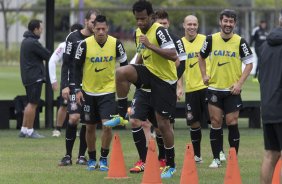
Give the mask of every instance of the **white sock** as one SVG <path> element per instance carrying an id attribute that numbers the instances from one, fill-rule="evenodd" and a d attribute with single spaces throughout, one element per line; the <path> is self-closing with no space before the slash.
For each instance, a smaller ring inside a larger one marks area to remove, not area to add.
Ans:
<path id="1" fill-rule="evenodd" d="M 28 131 L 27 127 L 21 127 L 21 132 L 25 134 L 27 134 L 27 129 Z"/>
<path id="2" fill-rule="evenodd" d="M 34 129 L 32 127 L 31 129 L 27 129 L 27 133 L 29 136 L 33 133 Z"/>

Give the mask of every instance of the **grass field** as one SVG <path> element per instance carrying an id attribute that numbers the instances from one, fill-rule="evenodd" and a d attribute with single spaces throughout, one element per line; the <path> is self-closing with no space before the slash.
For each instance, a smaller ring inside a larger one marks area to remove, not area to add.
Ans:
<path id="1" fill-rule="evenodd" d="M 74 165 L 70 167 L 58 167 L 57 163 L 65 153 L 64 136 L 57 138 L 51 138 L 51 129 L 42 129 L 38 131 L 47 137 L 41 140 L 23 139 L 17 138 L 18 130 L 15 130 L 15 121 L 11 121 L 11 130 L 0 130 L 0 183 L 21 183 L 25 184 L 36 183 L 47 184 L 60 183 L 93 183 L 97 184 L 104 183 L 113 183 L 117 184 L 122 183 L 140 183 L 142 179 L 142 174 L 134 175 L 128 173 L 129 179 L 123 180 L 111 180 L 103 179 L 107 174 L 97 171 L 91 172 L 87 171 L 85 167 Z M 263 135 L 261 129 L 249 129 L 247 123 L 247 119 L 240 119 L 239 125 L 241 136 L 239 153 L 238 158 L 242 179 L 244 184 L 254 184 L 259 183 L 259 174 L 263 151 Z M 209 130 L 203 130 L 202 150 L 202 154 L 204 161 L 202 165 L 197 165 L 200 184 L 219 184 L 223 183 L 226 167 L 226 163 L 219 169 L 209 169 L 208 166 L 212 160 L 212 156 L 209 141 Z M 20 79 L 19 66 L 0 66 L 0 84 L 2 87 L 0 93 L 0 99 L 12 99 L 17 95 L 24 95 L 25 92 Z M 175 136 L 176 156 L 177 172 L 174 178 L 169 180 L 163 180 L 163 183 L 171 184 L 172 183 L 179 183 L 182 166 L 184 158 L 185 146 L 190 140 L 189 132 L 183 119 L 177 119 L 175 127 Z M 125 130 L 114 130 L 120 135 L 127 171 L 132 165 L 138 159 L 130 131 L 130 126 Z M 248 78 L 244 87 L 242 94 L 243 100 L 259 100 L 259 92 L 258 83 L 254 83 Z M 227 153 L 229 148 L 227 139 L 228 131 L 224 129 L 224 148 Z M 73 156 L 76 157 L 78 150 L 78 141 L 76 141 Z M 100 141 L 98 138 L 97 146 L 98 151 L 100 148 Z M 44 121 L 41 117 L 41 128 L 44 124 Z M 98 129 L 98 137 L 100 137 L 100 132 Z M 41 97 L 44 99 L 44 92 Z M 73 158 L 74 163 L 76 158 Z M 97 155 L 99 157 L 99 150 Z"/>

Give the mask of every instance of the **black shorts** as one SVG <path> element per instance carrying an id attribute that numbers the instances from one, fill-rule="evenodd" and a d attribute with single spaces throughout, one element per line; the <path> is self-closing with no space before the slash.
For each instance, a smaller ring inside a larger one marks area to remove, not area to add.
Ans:
<path id="1" fill-rule="evenodd" d="M 153 125 L 155 127 L 157 127 L 157 123 L 154 110 L 150 103 L 151 97 L 151 92 L 147 92 L 141 89 L 136 89 L 131 105 L 131 107 L 130 118 L 145 121 L 148 119 Z"/>
<path id="2" fill-rule="evenodd" d="M 37 82 L 27 86 L 25 86 L 27 98 L 27 102 L 30 103 L 35 104 L 39 104 L 40 100 L 40 98 L 42 90 L 42 86 L 43 82 L 42 81 L 38 81 L 40 82 Z"/>
<path id="3" fill-rule="evenodd" d="M 278 123 L 266 124 L 263 124 L 264 142 L 265 150 L 277 151 L 281 152 L 282 150 L 282 122 Z"/>
<path id="4" fill-rule="evenodd" d="M 207 88 L 205 88 L 203 89 L 191 92 L 185 94 L 185 99 L 186 109 L 185 107 L 186 113 L 186 117 L 187 125 L 189 126 L 195 122 L 201 122 L 204 120 L 209 120 L 208 107 L 207 109 L 208 105 L 206 96 L 207 94 Z M 202 123 L 206 123 L 208 122 L 204 122 Z"/>
<path id="5" fill-rule="evenodd" d="M 68 100 L 67 109 L 68 113 L 71 114 L 80 114 L 82 113 L 82 109 L 81 105 L 77 104 L 76 100 L 76 96 L 74 90 L 75 89 L 70 89 L 70 96 Z"/>
<path id="6" fill-rule="evenodd" d="M 105 94 L 107 95 L 95 96 L 91 96 L 84 93 L 84 98 L 85 100 L 83 109 L 84 113 L 84 120 L 86 124 L 94 124 L 101 123 L 101 120 L 107 120 L 111 119 L 111 115 L 115 115 L 116 114 L 116 110 L 115 93 Z"/>
<path id="7" fill-rule="evenodd" d="M 149 86 L 151 89 L 151 104 L 155 110 L 157 112 L 162 116 L 169 119 L 174 119 L 175 115 L 176 103 L 176 83 L 172 84 L 170 84 L 162 80 L 154 75 L 143 65 L 131 65 L 136 69 L 138 77 L 136 82 L 134 85 L 138 88 L 142 87 L 143 86 Z"/>
<path id="8" fill-rule="evenodd" d="M 223 110 L 225 113 L 226 114 L 233 112 L 238 111 L 243 107 L 243 104 L 240 93 L 239 95 L 232 95 L 230 91 L 220 91 L 212 90 L 208 89 L 207 96 L 209 105 L 210 104 L 216 106 Z"/>

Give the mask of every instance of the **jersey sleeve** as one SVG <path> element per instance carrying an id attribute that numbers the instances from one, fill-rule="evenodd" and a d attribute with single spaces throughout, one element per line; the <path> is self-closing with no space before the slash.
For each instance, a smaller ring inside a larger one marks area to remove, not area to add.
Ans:
<path id="1" fill-rule="evenodd" d="M 116 61 L 118 61 L 119 62 L 121 66 L 127 65 L 127 56 L 123 45 L 118 39 L 116 42 Z"/>
<path id="2" fill-rule="evenodd" d="M 56 64 L 57 64 L 62 60 L 65 47 L 65 42 L 61 43 L 60 43 L 58 47 L 55 50 L 50 58 L 48 63 L 49 71 L 50 80 L 51 84 L 52 84 L 57 81 L 56 74 Z"/>
<path id="3" fill-rule="evenodd" d="M 207 58 L 209 55 L 211 51 L 212 47 L 212 35 L 208 35 L 206 38 L 206 40 L 204 42 L 202 47 L 200 51 L 200 54 L 202 58 Z"/>
<path id="4" fill-rule="evenodd" d="M 70 73 L 70 83 L 74 83 L 75 84 L 75 88 L 80 88 L 80 85 L 82 81 L 82 68 L 86 58 L 86 54 L 87 46 L 85 39 L 78 44 L 75 54 L 74 61 L 74 65 L 72 70 L 73 72 L 72 76 Z"/>
<path id="5" fill-rule="evenodd" d="M 253 55 L 253 54 L 249 46 L 244 38 L 241 38 L 240 43 L 239 53 L 240 55 L 241 60 L 244 64 L 248 64 L 253 63 L 254 58 Z"/>
<path id="6" fill-rule="evenodd" d="M 62 88 L 68 87 L 69 85 L 69 69 L 72 62 L 72 58 L 71 58 L 73 50 L 73 44 L 74 46 L 73 40 L 73 36 L 74 32 L 72 32 L 67 36 L 66 41 L 66 45 L 64 53 L 63 62 L 61 70 L 61 84 Z"/>
<path id="7" fill-rule="evenodd" d="M 156 37 L 157 41 L 160 46 L 160 48 L 164 49 L 168 49 L 175 48 L 175 46 L 171 37 L 168 31 L 168 30 L 163 27 L 158 27 L 156 33 Z"/>

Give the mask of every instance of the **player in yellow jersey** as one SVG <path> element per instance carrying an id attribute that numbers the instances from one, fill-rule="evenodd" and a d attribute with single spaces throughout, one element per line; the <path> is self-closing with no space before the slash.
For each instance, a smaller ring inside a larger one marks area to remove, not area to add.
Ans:
<path id="1" fill-rule="evenodd" d="M 240 93 L 241 93 L 242 86 L 252 70 L 253 55 L 246 41 L 238 35 L 233 32 L 236 25 L 237 16 L 235 11 L 226 9 L 220 13 L 219 23 L 221 30 L 220 32 L 207 36 L 199 55 L 199 64 L 204 84 L 208 86 L 208 106 L 211 123 L 210 137 L 210 141 L 214 159 L 209 166 L 211 168 L 218 168 L 221 164 L 219 157 L 220 149 L 221 145 L 220 141 L 222 121 L 223 120 L 222 116 L 225 115 L 226 122 L 229 132 L 228 138 L 230 147 L 235 147 L 238 154 L 240 136 L 238 126 L 239 111 L 243 106 Z M 206 70 L 206 59 L 209 55 L 210 59 L 210 68 L 208 74 Z M 246 65 L 242 73 L 242 62 Z"/>
<path id="2" fill-rule="evenodd" d="M 194 158 L 197 164 L 203 162 L 201 155 L 200 145 L 202 137 L 201 126 L 200 122 L 209 119 L 208 117 L 206 97 L 206 92 L 207 86 L 203 83 L 199 67 L 198 66 L 198 56 L 206 36 L 198 33 L 198 26 L 199 26 L 197 17 L 193 15 L 189 15 L 184 18 L 183 27 L 186 35 L 182 38 L 185 48 L 187 55 L 186 65 L 184 74 L 182 78 L 178 81 L 178 85 L 177 92 L 180 97 L 183 93 L 183 78 L 184 76 L 185 82 L 185 99 L 186 115 L 187 125 L 190 126 L 190 135 L 194 150 Z M 207 122 L 202 123 L 208 123 Z"/>
<path id="3" fill-rule="evenodd" d="M 138 50 L 140 51 L 137 59 L 137 63 L 143 63 L 139 60 L 143 60 L 144 65 L 129 65 L 119 68 L 116 73 L 116 78 L 118 102 L 118 111 L 120 116 L 125 117 L 127 109 L 127 95 L 129 91 L 129 84 L 132 83 L 138 88 L 144 86 L 149 86 L 151 89 L 151 103 L 154 108 L 159 129 L 163 137 L 167 162 L 167 165 L 160 176 L 163 178 L 171 178 L 176 171 L 175 165 L 174 136 L 173 130 L 170 125 L 170 119 L 174 118 L 176 105 L 176 88 L 177 74 L 176 67 L 174 62 L 177 58 L 175 46 L 167 30 L 158 23 L 154 23 L 152 3 L 146 1 L 138 1 L 134 3 L 132 10 L 138 26 L 142 33 L 139 38 Z"/>
<path id="4" fill-rule="evenodd" d="M 79 104 L 83 104 L 84 115 L 84 119 L 86 123 L 86 138 L 89 157 L 88 166 L 87 170 L 95 170 L 98 166 L 100 171 L 108 171 L 107 158 L 112 137 L 112 132 L 110 127 L 102 126 L 101 147 L 101 156 L 98 164 L 96 160 L 96 124 L 107 121 L 112 118 L 110 116 L 116 114 L 116 108 L 115 97 L 116 87 L 115 82 L 116 62 L 119 62 L 121 66 L 127 65 L 127 55 L 121 42 L 108 34 L 109 27 L 105 16 L 101 15 L 98 15 L 93 23 L 94 25 L 93 31 L 94 35 L 89 37 L 80 43 L 77 49 L 75 57 L 76 66 L 75 69 L 76 99 Z M 82 74 L 82 90 L 80 86 L 81 80 L 80 75 Z"/>

